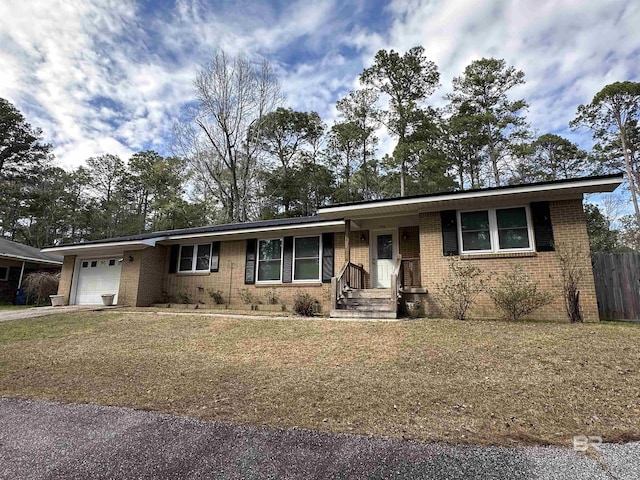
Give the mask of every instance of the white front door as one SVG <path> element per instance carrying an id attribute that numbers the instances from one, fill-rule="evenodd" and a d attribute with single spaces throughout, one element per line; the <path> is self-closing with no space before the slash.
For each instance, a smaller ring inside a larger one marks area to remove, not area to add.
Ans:
<path id="1" fill-rule="evenodd" d="M 372 236 L 371 254 L 372 262 L 372 284 L 373 288 L 390 288 L 390 278 L 393 272 L 395 255 L 397 250 L 396 233 L 393 231 L 387 231 L 383 232 L 374 232 Z"/>
<path id="2" fill-rule="evenodd" d="M 84 305 L 102 304 L 101 294 L 115 294 L 114 303 L 116 303 L 120 280 L 121 264 L 119 258 L 100 258 L 96 259 L 80 259 L 78 264 L 75 298 L 74 304 Z"/>

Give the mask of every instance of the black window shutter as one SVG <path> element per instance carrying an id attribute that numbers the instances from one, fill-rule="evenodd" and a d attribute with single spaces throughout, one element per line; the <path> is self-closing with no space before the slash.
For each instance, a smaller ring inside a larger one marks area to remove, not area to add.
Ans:
<path id="1" fill-rule="evenodd" d="M 218 272 L 219 270 L 220 245 L 220 241 L 217 241 L 212 243 L 211 256 L 211 264 L 210 271 L 213 272 Z"/>
<path id="2" fill-rule="evenodd" d="M 532 220 L 536 247 L 537 251 L 543 252 L 548 251 L 555 251 L 553 228 L 551 220 L 550 210 L 548 201 L 541 201 L 539 202 L 531 202 L 530 207 Z"/>
<path id="3" fill-rule="evenodd" d="M 440 211 L 443 246 L 443 256 L 449 256 L 458 255 L 459 253 L 456 210 Z"/>
<path id="4" fill-rule="evenodd" d="M 180 245 L 175 244 L 177 245 L 171 245 L 170 249 L 169 272 L 170 273 L 176 273 L 177 271 L 177 267 L 180 248 Z"/>
<path id="5" fill-rule="evenodd" d="M 284 237 L 283 254 L 283 260 L 282 283 L 292 283 L 293 251 L 293 237 L 289 236 L 290 237 Z"/>
<path id="6" fill-rule="evenodd" d="M 248 239 L 246 243 L 246 250 L 245 273 L 245 284 L 255 284 L 256 260 L 256 247 L 257 239 Z"/>
<path id="7" fill-rule="evenodd" d="M 330 232 L 328 233 L 323 233 L 322 238 L 322 283 L 330 283 L 331 279 L 334 274 L 334 233 Z"/>

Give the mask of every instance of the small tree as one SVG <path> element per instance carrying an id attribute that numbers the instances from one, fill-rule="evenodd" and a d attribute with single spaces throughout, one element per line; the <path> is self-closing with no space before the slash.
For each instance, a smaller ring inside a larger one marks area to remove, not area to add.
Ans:
<path id="1" fill-rule="evenodd" d="M 55 295 L 58 289 L 60 274 L 58 273 L 42 272 L 35 272 L 26 275 L 23 280 L 23 286 L 31 298 L 35 297 L 35 302 L 37 306 L 45 302 L 49 297 L 49 295 Z"/>
<path id="2" fill-rule="evenodd" d="M 472 303 L 479 294 L 485 289 L 490 277 L 485 277 L 483 271 L 472 263 L 467 261 L 463 261 L 458 258 L 451 258 L 449 261 L 449 274 L 444 284 L 439 285 L 438 287 L 442 295 L 442 307 L 445 312 L 455 318 L 463 321 Z"/>
<path id="3" fill-rule="evenodd" d="M 578 322 L 583 322 L 583 313 L 579 303 L 580 295 L 579 286 L 585 274 L 584 264 L 589 261 L 585 253 L 572 244 L 564 244 L 556 247 L 556 256 L 560 264 L 561 272 L 559 282 L 561 289 L 568 319 L 573 323 Z"/>
<path id="4" fill-rule="evenodd" d="M 509 270 L 502 274 L 497 280 L 497 285 L 489 290 L 489 294 L 493 301 L 497 309 L 503 312 L 505 318 L 515 321 L 529 314 L 550 303 L 553 297 L 549 292 L 543 291 L 538 289 L 538 284 L 531 279 L 529 275 L 520 269 L 516 264 L 512 264 Z"/>

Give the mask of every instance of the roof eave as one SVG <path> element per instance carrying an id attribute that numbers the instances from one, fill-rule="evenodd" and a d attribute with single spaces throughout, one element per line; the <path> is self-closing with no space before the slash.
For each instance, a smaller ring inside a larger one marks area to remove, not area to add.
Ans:
<path id="1" fill-rule="evenodd" d="M 449 203 L 452 207 L 455 203 L 473 200 L 493 200 L 511 197 L 521 197 L 525 196 L 534 197 L 547 196 L 553 198 L 559 198 L 571 195 L 577 196 L 586 193 L 601 193 L 614 191 L 622 182 L 622 175 L 608 178 L 587 178 L 570 182 L 518 186 L 505 189 L 494 189 L 468 192 L 462 191 L 448 194 L 420 197 L 391 199 L 387 201 L 378 201 L 374 203 L 364 203 L 321 208 L 318 215 L 328 218 L 342 218 L 346 216 L 371 215 L 377 212 L 383 212 L 399 208 L 403 210 L 426 211 L 431 207 L 442 208 L 442 204 Z"/>
<path id="2" fill-rule="evenodd" d="M 19 261 L 23 261 L 31 263 L 41 264 L 62 265 L 63 262 L 61 261 L 24 256 L 4 253 L 0 253 L 0 257 Z"/>

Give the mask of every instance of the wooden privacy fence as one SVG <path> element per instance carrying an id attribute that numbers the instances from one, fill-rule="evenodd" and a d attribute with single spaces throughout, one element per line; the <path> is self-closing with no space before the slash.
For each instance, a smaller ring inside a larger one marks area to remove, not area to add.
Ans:
<path id="1" fill-rule="evenodd" d="M 630 252 L 623 253 L 597 253 L 592 255 L 592 261 L 599 312 L 601 320 L 627 319 L 632 320 L 640 320 L 640 253 Z"/>

